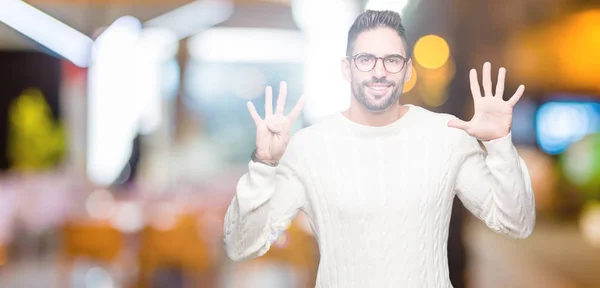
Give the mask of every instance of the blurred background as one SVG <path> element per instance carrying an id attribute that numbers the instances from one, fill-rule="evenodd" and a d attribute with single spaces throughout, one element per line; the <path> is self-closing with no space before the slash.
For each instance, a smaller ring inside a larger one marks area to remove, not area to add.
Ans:
<path id="1" fill-rule="evenodd" d="M 528 88 L 514 111 L 513 141 L 527 164 L 535 192 L 538 220 L 534 234 L 527 240 L 513 240 L 494 234 L 456 202 L 453 211 L 448 249 L 451 278 L 455 288 L 536 287 L 600 287 L 600 2 L 591 0 L 515 0 L 493 1 L 461 0 L 81 0 L 0 0 L 0 287 L 237 287 L 313 287 L 319 254 L 311 231 L 301 214 L 264 257 L 243 263 L 230 263 L 222 249 L 223 215 L 235 191 L 236 180 L 245 172 L 254 143 L 254 125 L 246 109 L 245 101 L 252 100 L 262 116 L 264 87 L 286 80 L 289 88 L 288 103 L 294 103 L 303 92 L 309 97 L 303 114 L 294 129 L 305 127 L 349 105 L 349 86 L 340 78 L 339 61 L 344 56 L 347 32 L 354 18 L 367 8 L 396 10 L 402 13 L 413 55 L 414 72 L 401 101 L 468 119 L 473 113 L 467 71 L 490 61 L 495 72 L 501 66 L 507 67 L 507 96 L 522 83 Z"/>

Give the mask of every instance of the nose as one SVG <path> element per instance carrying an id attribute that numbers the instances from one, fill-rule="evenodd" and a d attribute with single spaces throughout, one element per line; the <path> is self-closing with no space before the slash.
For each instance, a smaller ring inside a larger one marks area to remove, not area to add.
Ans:
<path id="1" fill-rule="evenodd" d="M 387 72 L 384 66 L 383 59 L 377 59 L 375 65 L 374 69 L 373 69 L 375 74 L 374 76 L 378 78 L 380 78 L 386 76 L 387 76 Z"/>

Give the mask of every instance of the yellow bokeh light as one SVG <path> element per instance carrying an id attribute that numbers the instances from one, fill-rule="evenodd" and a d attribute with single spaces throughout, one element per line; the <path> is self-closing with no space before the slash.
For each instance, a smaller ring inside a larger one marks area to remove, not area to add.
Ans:
<path id="1" fill-rule="evenodd" d="M 438 107 L 446 103 L 448 99 L 448 94 L 446 90 L 446 86 L 442 84 L 438 83 L 433 83 L 429 85 L 419 85 L 417 88 L 421 97 L 422 102 L 430 107 Z"/>
<path id="2" fill-rule="evenodd" d="M 415 87 L 417 80 L 417 72 L 413 64 L 412 68 L 412 72 L 411 77 L 409 81 L 404 83 L 403 92 L 404 93 L 406 93 L 410 91 Z"/>
<path id="3" fill-rule="evenodd" d="M 446 103 L 449 96 L 447 92 L 448 85 L 454 76 L 455 72 L 455 64 L 451 57 L 440 67 L 436 69 L 428 69 L 421 66 L 417 67 L 419 71 L 420 80 L 416 88 L 419 93 L 419 95 L 424 104 L 430 107 L 438 107 Z"/>
<path id="4" fill-rule="evenodd" d="M 579 221 L 579 227 L 582 238 L 592 247 L 600 248 L 600 202 L 596 201 L 591 202 L 586 204 L 582 210 Z"/>
<path id="5" fill-rule="evenodd" d="M 573 91 L 600 91 L 600 82 L 597 75 L 600 75 L 600 38 L 595 35 L 600 34 L 600 9 L 590 9 L 567 15 L 549 23 L 516 33 L 507 42 L 506 46 L 501 50 L 506 51 L 504 56 L 510 63 L 512 78 L 527 83 L 528 87 L 534 87 L 546 91 L 566 90 Z"/>
<path id="6" fill-rule="evenodd" d="M 576 14 L 566 19 L 561 26 L 557 25 L 553 34 L 555 38 L 556 45 L 550 45 L 556 49 L 554 50 L 563 81 L 568 87 L 584 87 L 594 89 L 598 82 L 598 75 L 600 75 L 600 38 L 596 35 L 600 35 L 600 10 L 591 10 Z M 567 53 L 564 51 L 572 51 Z"/>
<path id="7" fill-rule="evenodd" d="M 455 63 L 451 57 L 443 65 L 435 69 L 428 69 L 424 67 L 418 67 L 420 71 L 420 76 L 421 80 L 427 84 L 434 83 L 438 83 L 442 85 L 448 84 L 453 79 L 455 75 L 456 69 Z"/>
<path id="8" fill-rule="evenodd" d="M 442 38 L 436 35 L 427 35 L 420 38 L 416 43 L 414 49 L 414 55 L 416 60 L 422 67 L 430 69 L 436 69 L 443 66 L 447 61 L 450 55 L 450 50 L 448 45 L 446 41 Z"/>

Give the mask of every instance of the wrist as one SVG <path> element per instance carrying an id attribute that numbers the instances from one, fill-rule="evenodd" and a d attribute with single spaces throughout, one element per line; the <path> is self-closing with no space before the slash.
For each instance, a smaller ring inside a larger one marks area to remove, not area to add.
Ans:
<path id="1" fill-rule="evenodd" d="M 481 140 L 483 142 L 491 142 L 496 141 L 500 139 L 502 139 L 506 137 L 510 134 L 510 130 L 506 130 L 508 131 L 503 131 L 498 133 L 489 139 Z"/>
<path id="2" fill-rule="evenodd" d="M 254 149 L 251 155 L 251 159 L 253 162 L 260 163 L 270 166 L 272 166 L 274 167 L 278 165 L 278 161 L 276 161 L 265 159 L 265 157 L 261 157 L 261 156 L 257 149 Z"/>

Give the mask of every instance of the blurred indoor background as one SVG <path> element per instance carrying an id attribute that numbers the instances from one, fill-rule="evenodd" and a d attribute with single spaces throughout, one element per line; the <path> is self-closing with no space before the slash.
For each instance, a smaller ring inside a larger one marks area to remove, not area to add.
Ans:
<path id="1" fill-rule="evenodd" d="M 223 287 L 248 288 L 313 287 L 319 256 L 313 235 L 301 214 L 265 257 L 242 263 L 231 263 L 222 250 L 223 215 L 234 193 L 237 180 L 245 172 L 254 143 L 255 128 L 244 104 L 251 99 L 261 111 L 264 87 L 288 81 L 290 104 L 304 92 L 309 98 L 297 130 L 349 105 L 349 87 L 340 76 L 339 63 L 345 52 L 347 30 L 355 17 L 366 8 L 396 10 L 402 13 L 413 53 L 414 72 L 402 101 L 468 119 L 473 113 L 467 72 L 489 60 L 496 71 L 501 66 L 507 67 L 507 95 L 520 84 L 526 84 L 526 93 L 514 110 L 513 140 L 527 164 L 534 186 L 538 216 L 534 234 L 527 240 L 512 240 L 498 235 L 473 218 L 458 201 L 454 207 L 448 249 L 450 274 L 455 288 L 531 288 L 600 287 L 600 1 L 588 0 L 215 0 L 0 0 L 0 287 L 81 287 L 92 288 L 165 287 Z"/>

